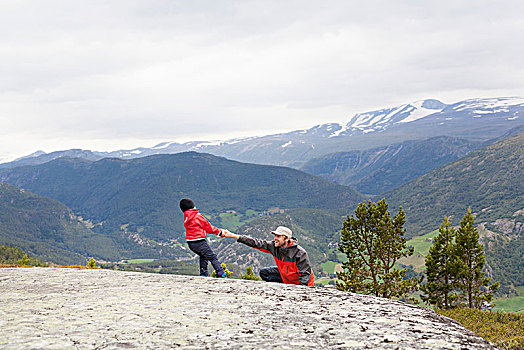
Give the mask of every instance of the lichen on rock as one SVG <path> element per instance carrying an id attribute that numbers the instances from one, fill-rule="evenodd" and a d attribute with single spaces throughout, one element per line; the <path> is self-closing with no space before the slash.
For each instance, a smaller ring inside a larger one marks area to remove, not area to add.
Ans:
<path id="1" fill-rule="evenodd" d="M 158 348 L 229 349 L 243 348 L 313 349 L 324 348 L 347 349 L 381 348 L 386 349 L 493 349 L 492 345 L 453 321 L 424 308 L 385 299 L 328 289 L 250 281 L 98 270 L 34 268 L 30 269 L 0 269 L 0 349 L 36 348 L 85 349 Z"/>

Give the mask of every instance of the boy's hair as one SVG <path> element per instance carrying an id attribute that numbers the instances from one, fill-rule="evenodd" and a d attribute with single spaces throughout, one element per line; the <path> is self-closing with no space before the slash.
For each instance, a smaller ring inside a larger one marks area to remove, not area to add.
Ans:
<path id="1" fill-rule="evenodd" d="M 195 204 L 194 203 L 191 199 L 187 198 L 184 198 L 180 200 L 180 209 L 184 212 L 187 210 L 195 208 Z"/>

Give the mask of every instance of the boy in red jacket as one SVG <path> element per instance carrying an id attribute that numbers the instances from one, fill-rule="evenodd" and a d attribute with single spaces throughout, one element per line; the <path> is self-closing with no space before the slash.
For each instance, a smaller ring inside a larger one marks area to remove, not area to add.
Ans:
<path id="1" fill-rule="evenodd" d="M 227 274 L 222 267 L 216 255 L 212 250 L 207 241 L 207 233 L 215 234 L 220 236 L 222 231 L 219 229 L 211 225 L 199 211 L 192 200 L 188 198 L 185 198 L 180 201 L 180 208 L 184 214 L 184 224 L 186 231 L 186 240 L 190 249 L 200 257 L 200 276 L 208 276 L 208 262 L 212 262 L 211 263 L 216 272 L 217 277 L 222 278 L 227 278 Z"/>

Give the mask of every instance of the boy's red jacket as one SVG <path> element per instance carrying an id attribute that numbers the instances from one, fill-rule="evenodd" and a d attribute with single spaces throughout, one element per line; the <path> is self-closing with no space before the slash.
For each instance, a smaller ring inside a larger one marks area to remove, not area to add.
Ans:
<path id="1" fill-rule="evenodd" d="M 184 226 L 186 230 L 186 241 L 191 241 L 198 240 L 206 238 L 208 232 L 209 233 L 218 235 L 221 231 L 209 223 L 202 214 L 200 214 L 198 209 L 194 208 L 184 211 Z"/>

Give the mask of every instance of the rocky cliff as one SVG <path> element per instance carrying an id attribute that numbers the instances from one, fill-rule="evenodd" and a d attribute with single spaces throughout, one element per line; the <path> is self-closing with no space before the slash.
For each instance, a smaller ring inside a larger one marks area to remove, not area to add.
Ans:
<path id="1" fill-rule="evenodd" d="M 247 349 L 254 348 L 309 349 L 327 348 L 342 349 L 493 349 L 492 345 L 453 321 L 426 309 L 390 300 L 326 289 L 238 280 L 222 280 L 209 278 L 96 270 L 33 268 L 29 269 L 0 269 L 0 349 L 116 349 L 129 348 L 152 349 L 164 348 L 215 349 Z"/>

